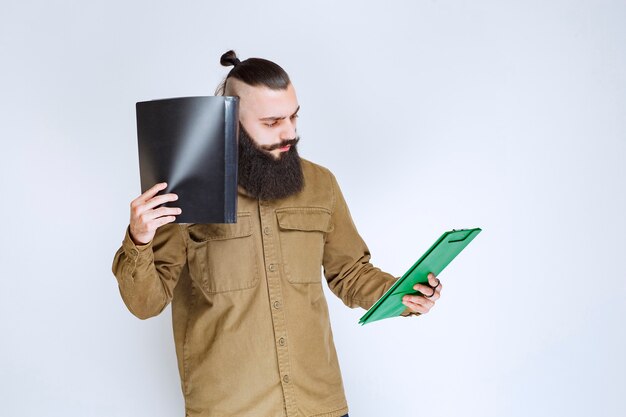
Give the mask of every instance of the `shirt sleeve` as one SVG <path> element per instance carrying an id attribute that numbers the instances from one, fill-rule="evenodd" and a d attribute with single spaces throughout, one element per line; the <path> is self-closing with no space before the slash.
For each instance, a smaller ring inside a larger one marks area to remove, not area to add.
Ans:
<path id="1" fill-rule="evenodd" d="M 171 301 L 175 287 L 186 261 L 186 243 L 183 226 L 179 224 L 169 223 L 158 228 L 153 240 L 146 245 L 136 245 L 131 239 L 128 226 L 121 246 L 113 258 L 112 271 L 117 280 L 121 296 L 129 311 L 140 319 L 145 319 L 158 315 Z"/>
<path id="2" fill-rule="evenodd" d="M 331 231 L 327 233 L 323 259 L 324 274 L 329 286 L 330 290 L 348 306 L 352 308 L 360 307 L 368 309 L 394 284 L 397 278 L 381 270 L 370 263 L 371 256 L 369 250 L 357 230 L 341 191 L 333 174 L 329 172 L 333 194 L 333 208 L 331 216 Z M 406 316 L 412 315 L 408 307 L 401 315 Z"/>

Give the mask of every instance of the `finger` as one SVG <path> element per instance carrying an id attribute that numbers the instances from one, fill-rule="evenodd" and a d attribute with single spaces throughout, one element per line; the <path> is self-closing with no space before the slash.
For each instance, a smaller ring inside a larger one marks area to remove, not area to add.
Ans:
<path id="1" fill-rule="evenodd" d="M 153 223 L 156 227 L 157 228 L 165 224 L 175 221 L 176 217 L 177 216 L 165 216 L 154 220 L 154 223 Z"/>
<path id="2" fill-rule="evenodd" d="M 145 222 L 147 223 L 152 220 L 156 219 L 163 216 L 167 216 L 174 215 L 174 216 L 178 215 L 183 211 L 179 208 L 175 207 L 160 207 L 160 208 L 148 211 L 142 216 Z"/>
<path id="3" fill-rule="evenodd" d="M 425 294 L 424 296 L 428 298 L 430 300 L 435 301 L 439 299 L 440 297 L 441 290 L 441 286 L 437 287 L 439 288 L 433 288 L 429 287 L 431 292 L 430 294 Z"/>
<path id="4" fill-rule="evenodd" d="M 423 284 L 417 284 L 412 288 L 419 292 L 425 296 L 431 297 L 435 295 L 436 291 L 435 289 L 427 285 Z"/>
<path id="5" fill-rule="evenodd" d="M 141 214 L 131 221 L 131 228 L 140 233 L 144 233 L 153 232 L 159 227 L 155 221 L 164 216 L 178 215 L 182 210 L 179 208 L 162 207 L 162 208 L 147 211 Z"/>
<path id="6" fill-rule="evenodd" d="M 169 194 L 159 195 L 154 197 L 148 201 L 143 205 L 144 210 L 148 210 L 153 208 L 159 205 L 167 202 L 176 201 L 178 198 L 177 194 L 171 193 L 167 193 Z"/>
<path id="7" fill-rule="evenodd" d="M 161 182 L 163 183 L 158 183 L 146 191 L 134 200 L 132 201 L 137 203 L 136 205 L 142 204 L 148 200 L 153 197 L 160 191 L 166 188 L 167 187 L 167 183 L 165 182 Z M 132 207 L 132 202 L 131 205 Z"/>
<path id="8" fill-rule="evenodd" d="M 429 309 L 429 308 L 424 306 L 420 304 L 413 303 L 410 301 L 404 301 L 403 304 L 409 308 L 412 311 L 416 313 L 424 314 L 428 313 Z"/>
<path id="9" fill-rule="evenodd" d="M 411 302 L 411 303 L 424 306 L 424 307 L 431 308 L 435 303 L 432 299 L 420 296 L 405 295 L 403 298 L 403 301 Z"/>

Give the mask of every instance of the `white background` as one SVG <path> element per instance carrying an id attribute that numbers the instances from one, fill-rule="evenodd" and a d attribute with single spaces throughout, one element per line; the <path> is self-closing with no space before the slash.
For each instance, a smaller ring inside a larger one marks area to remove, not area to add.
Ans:
<path id="1" fill-rule="evenodd" d="M 626 4 L 622 1 L 319 1 L 315 2 L 3 1 L 0 13 L 0 118 L 1 161 L 0 414 L 4 416 L 183 416 L 183 407 L 171 331 L 170 308 L 156 318 L 140 322 L 124 308 L 110 266 L 129 218 L 128 204 L 139 192 L 134 102 L 156 98 L 211 94 L 229 69 L 219 66 L 219 55 L 233 47 L 242 59 L 255 56 L 275 60 L 290 74 L 302 107 L 299 122 L 302 156 L 330 168 L 336 174 L 360 231 L 372 252 L 375 265 L 400 276 L 443 231 L 455 228 L 483 227 L 475 241 L 440 275 L 445 287 L 438 305 L 425 317 L 386 320 L 362 327 L 356 324 L 364 310 L 350 310 L 328 291 L 333 328 L 352 417 L 389 416 L 626 416 L 626 269 L 624 265 L 626 249 Z"/>

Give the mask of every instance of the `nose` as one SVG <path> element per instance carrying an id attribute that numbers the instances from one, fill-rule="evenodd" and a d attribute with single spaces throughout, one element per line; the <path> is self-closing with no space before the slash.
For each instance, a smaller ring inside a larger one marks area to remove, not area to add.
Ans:
<path id="1" fill-rule="evenodd" d="M 283 124 L 283 128 L 280 133 L 280 138 L 281 140 L 285 140 L 292 139 L 296 137 L 296 129 L 295 118 L 293 119 L 287 118 L 285 123 Z"/>

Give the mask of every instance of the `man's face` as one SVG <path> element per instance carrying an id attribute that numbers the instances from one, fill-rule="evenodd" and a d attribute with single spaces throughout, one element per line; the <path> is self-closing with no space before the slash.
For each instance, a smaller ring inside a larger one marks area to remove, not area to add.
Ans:
<path id="1" fill-rule="evenodd" d="M 289 150 L 290 145 L 274 149 L 284 141 L 296 138 L 296 123 L 299 107 L 295 91 L 291 83 L 286 90 L 273 90 L 263 86 L 250 86 L 236 79 L 230 79 L 229 83 L 239 97 L 239 117 L 242 125 L 258 147 L 270 154 L 275 159 L 279 159 L 282 153 Z"/>

